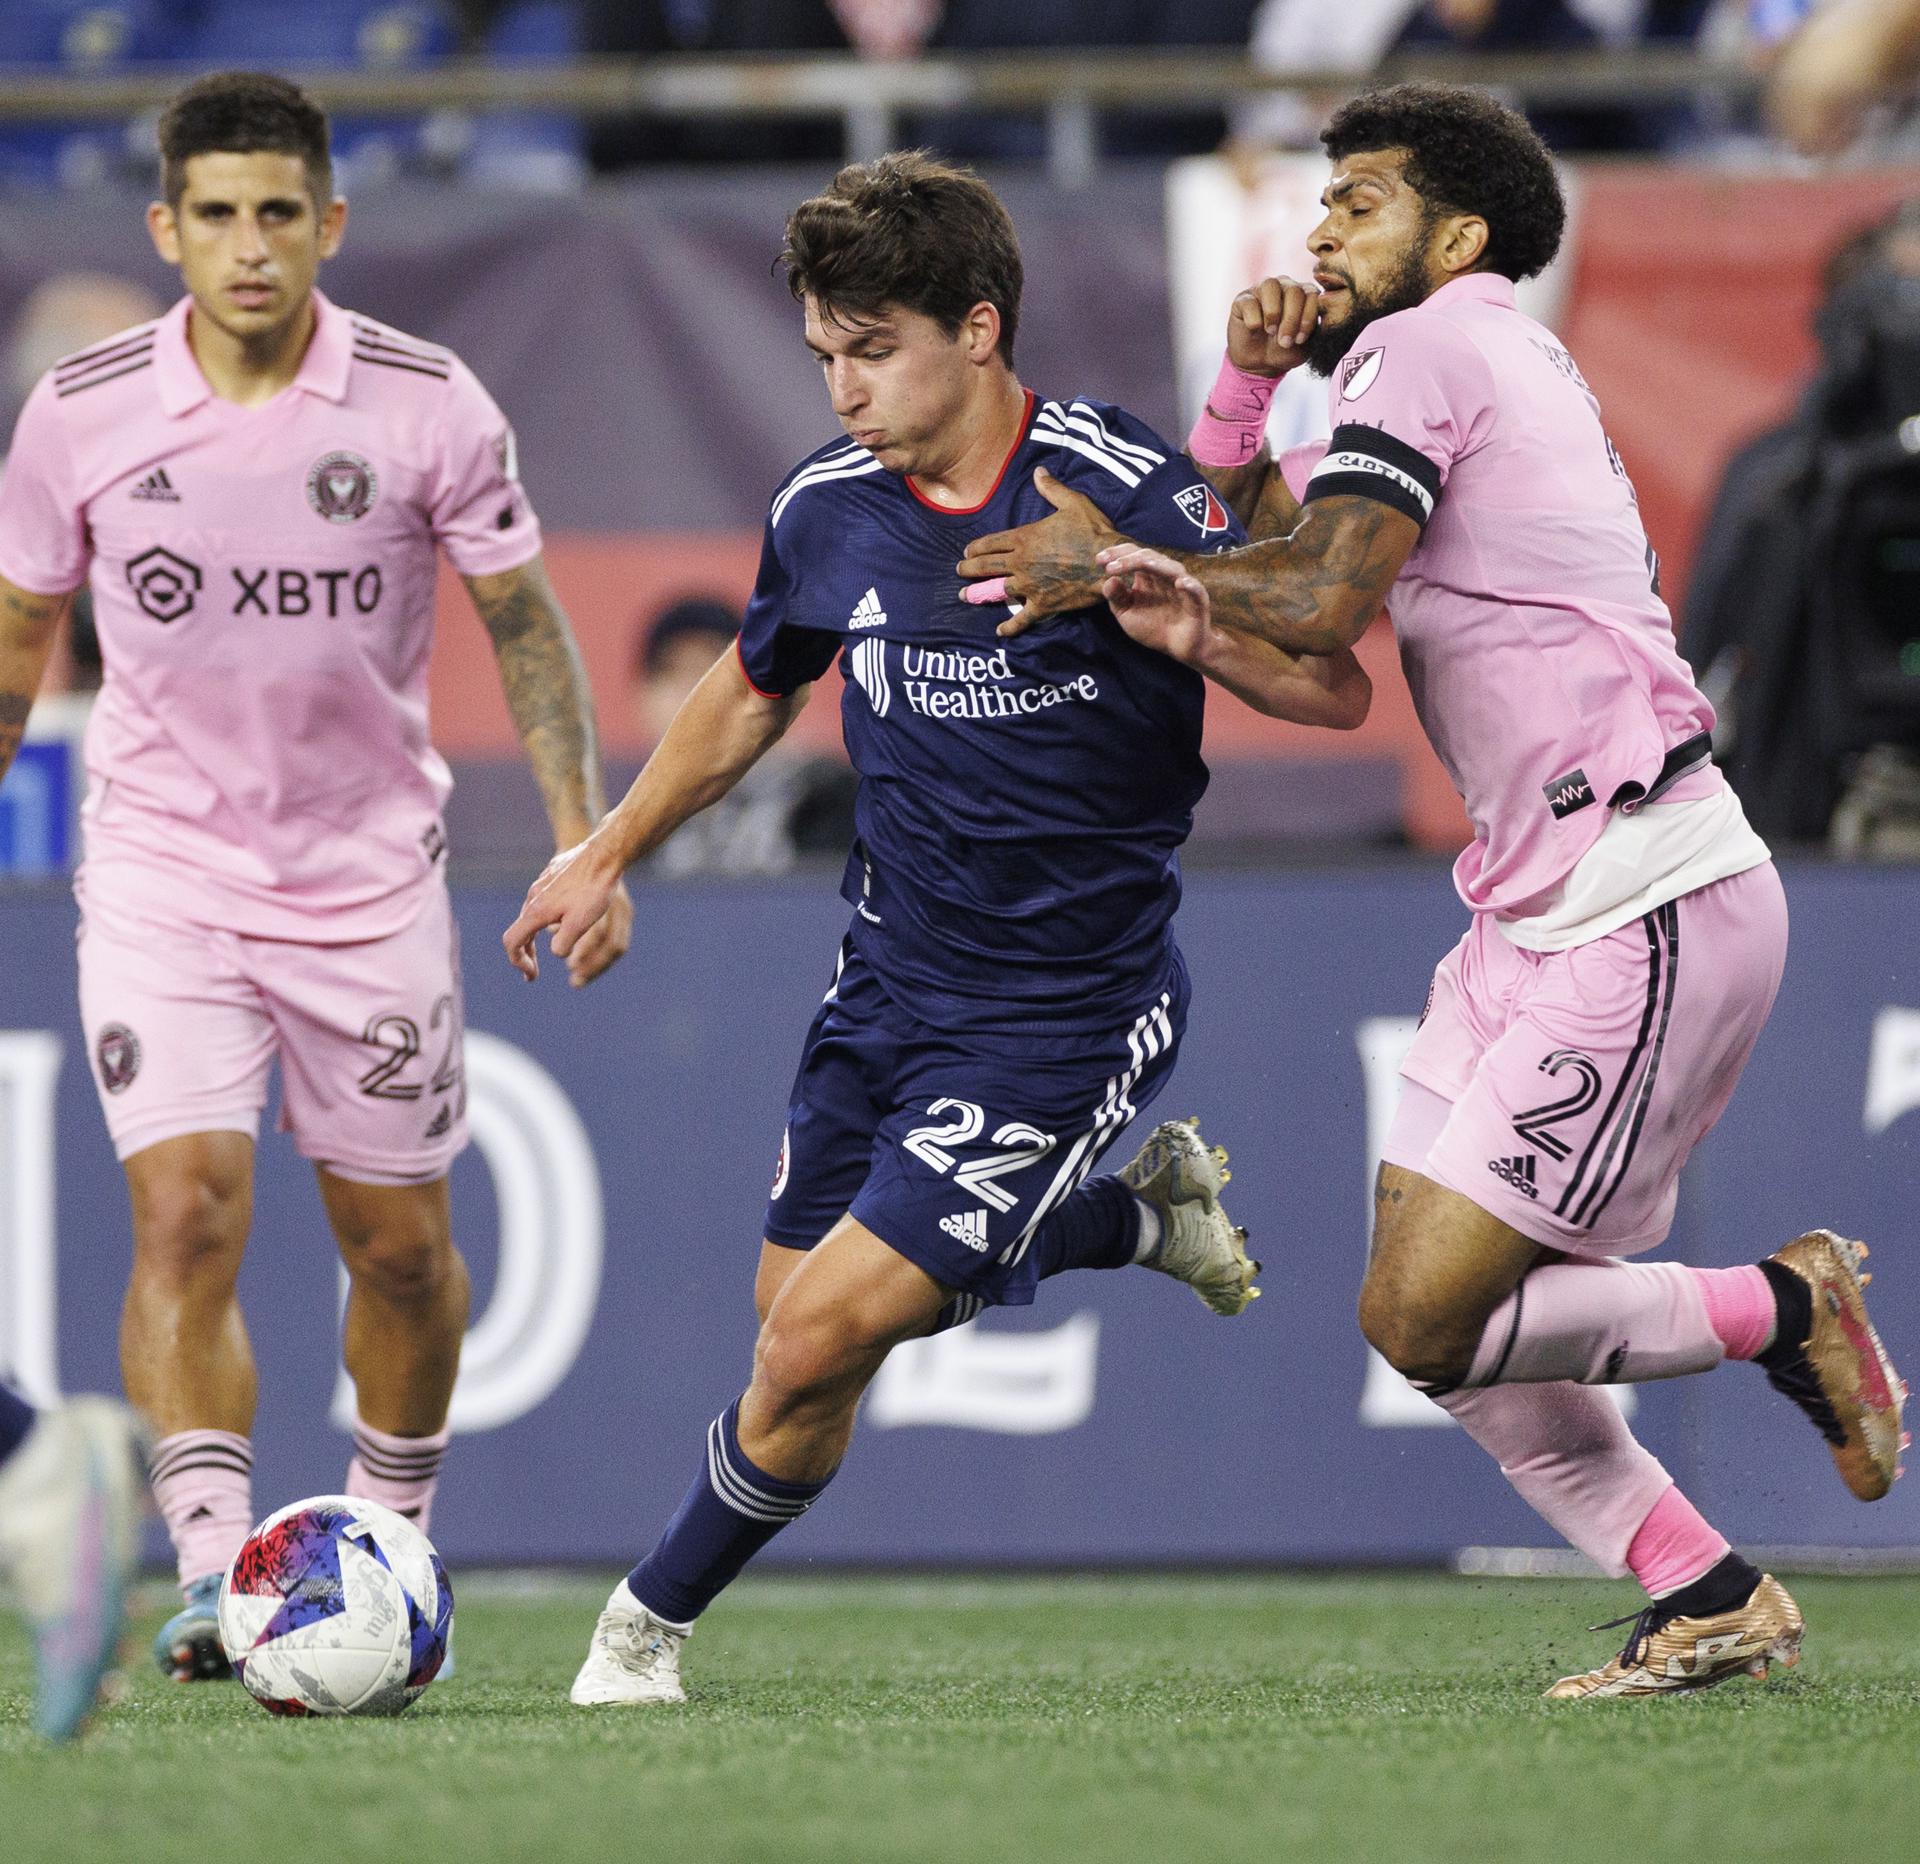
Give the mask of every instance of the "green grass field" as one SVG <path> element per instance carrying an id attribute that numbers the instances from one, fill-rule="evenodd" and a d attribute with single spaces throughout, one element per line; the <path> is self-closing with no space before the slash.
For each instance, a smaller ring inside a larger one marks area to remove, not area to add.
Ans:
<path id="1" fill-rule="evenodd" d="M 1583 1627 L 1630 1608 L 1631 1588 L 1568 1581 L 1281 1577 L 747 1581 L 716 1606 L 687 1652 L 692 1703 L 682 1711 L 574 1711 L 564 1695 L 606 1585 L 581 1582 L 518 1597 L 476 1581 L 459 1605 L 459 1671 L 399 1722 L 276 1721 L 232 1686 L 175 1687 L 135 1665 L 129 1695 L 75 1749 L 45 1750 L 26 1727 L 27 1648 L 10 1619 L 0 1637 L 0 1861 L 118 1858 L 215 1864 L 291 1851 L 347 1859 L 948 1860 L 1393 1860 L 1395 1864 L 1496 1864 L 1527 1860 L 1920 1859 L 1920 1588 L 1909 1581 L 1809 1579 L 1793 1586 L 1810 1624 L 1805 1660 L 1763 1687 L 1743 1680 L 1691 1700 L 1573 1706 L 1541 1703 L 1541 1686 L 1617 1645 Z"/>

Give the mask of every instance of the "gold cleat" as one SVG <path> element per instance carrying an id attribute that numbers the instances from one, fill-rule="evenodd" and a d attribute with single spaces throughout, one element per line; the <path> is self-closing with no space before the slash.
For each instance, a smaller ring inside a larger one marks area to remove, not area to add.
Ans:
<path id="1" fill-rule="evenodd" d="M 1232 1224 L 1219 1201 L 1220 1190 L 1230 1178 L 1225 1148 L 1206 1146 L 1195 1118 L 1160 1123 L 1118 1177 L 1160 1217 L 1161 1239 L 1142 1264 L 1187 1283 L 1214 1313 L 1229 1317 L 1241 1313 L 1261 1292 L 1253 1283 L 1262 1266 L 1246 1254 L 1247 1231 Z"/>
<path id="2" fill-rule="evenodd" d="M 1789 1668 L 1798 1662 L 1804 1624 L 1795 1602 L 1775 1578 L 1764 1574 L 1745 1603 L 1729 1611 L 1705 1617 L 1662 1616 L 1658 1601 L 1639 1614 L 1626 1646 L 1619 1655 L 1598 1669 L 1561 1679 L 1544 1693 L 1547 1700 L 1584 1700 L 1603 1697 L 1642 1697 L 1706 1689 L 1741 1674 L 1764 1680 L 1773 1661 Z"/>
<path id="3" fill-rule="evenodd" d="M 1867 1502 L 1885 1496 L 1902 1470 L 1899 1454 L 1906 1444 L 1902 1415 L 1907 1391 L 1868 1316 L 1863 1291 L 1869 1277 L 1859 1272 L 1867 1247 L 1820 1229 L 1787 1244 L 1770 1259 L 1809 1284 L 1813 1316 L 1809 1336 L 1785 1364 L 1765 1363 L 1768 1382 L 1799 1405 L 1829 1442 L 1834 1462 L 1852 1494 Z"/>

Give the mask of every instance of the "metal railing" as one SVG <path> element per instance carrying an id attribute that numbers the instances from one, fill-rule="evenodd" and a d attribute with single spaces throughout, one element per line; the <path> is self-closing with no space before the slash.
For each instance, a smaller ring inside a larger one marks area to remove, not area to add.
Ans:
<path id="1" fill-rule="evenodd" d="M 1277 92 L 1350 93 L 1370 83 L 1417 76 L 1495 88 L 1529 105 L 1651 105 L 1708 98 L 1730 107 L 1754 95 L 1757 79 L 1743 64 L 1705 59 L 1687 49 L 1637 48 L 1545 55 L 1428 54 L 1391 60 L 1374 72 L 1258 70 L 1243 54 L 1060 51 L 940 56 L 896 64 L 846 58 L 721 55 L 589 59 L 563 64 L 509 64 L 466 58 L 406 72 L 289 69 L 335 115 L 409 115 L 436 112 L 562 111 L 589 119 L 631 115 L 841 119 L 850 159 L 867 159 L 899 144 L 904 118 L 932 111 L 1028 112 L 1046 121 L 1049 171 L 1061 186 L 1083 186 L 1098 165 L 1100 111 L 1218 108 Z M 154 66 L 101 75 L 75 75 L 0 64 L 0 121 L 127 120 L 151 114 L 202 68 Z"/>

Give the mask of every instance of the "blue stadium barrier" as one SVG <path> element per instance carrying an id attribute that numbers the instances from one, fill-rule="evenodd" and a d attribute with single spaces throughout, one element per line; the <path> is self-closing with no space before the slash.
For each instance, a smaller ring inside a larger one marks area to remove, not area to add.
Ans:
<path id="1" fill-rule="evenodd" d="M 1371 1152 L 1390 1108 L 1393 1058 L 1464 915 L 1437 865 L 1372 868 L 1191 874 L 1180 923 L 1196 986 L 1188 1045 L 1158 1114 L 1199 1113 L 1234 1155 L 1230 1202 L 1266 1264 L 1266 1297 L 1229 1322 L 1156 1276 L 1079 1274 L 1048 1283 L 1034 1307 L 898 1353 L 869 1397 L 844 1475 L 774 1550 L 781 1562 L 1438 1560 L 1461 1547 L 1552 1544 L 1480 1451 L 1367 1353 L 1351 1319 L 1370 1215 Z M 551 963 L 531 989 L 507 967 L 497 943 L 518 891 L 461 890 L 475 1146 L 455 1170 L 456 1231 L 473 1264 L 477 1298 L 435 1534 L 454 1561 L 621 1561 L 646 1547 L 692 1475 L 705 1425 L 744 1384 L 752 1341 L 751 1276 L 791 1071 L 847 917 L 828 880 L 640 888 L 633 954 L 592 990 L 572 993 Z M 1920 1365 L 1920 1253 L 1912 1248 L 1920 1095 L 1920 872 L 1805 865 L 1787 869 L 1795 943 L 1779 1005 L 1729 1114 L 1689 1167 L 1669 1257 L 1706 1264 L 1751 1260 L 1817 1223 L 1873 1241 L 1875 1307 L 1897 1360 Z M 0 1361 L 35 1389 L 111 1386 L 127 1242 L 125 1193 L 104 1135 L 73 1004 L 72 902 L 51 885 L 0 893 Z M 1846 1496 L 1815 1433 L 1749 1366 L 1635 1390 L 1634 1426 L 1724 1532 L 1749 1545 L 1920 1547 L 1920 1482 L 1869 1508 Z M 261 1145 L 256 1231 L 241 1286 L 262 1369 L 259 1510 L 339 1484 L 348 1446 L 335 1422 L 339 1276 L 308 1169 L 269 1124 Z"/>

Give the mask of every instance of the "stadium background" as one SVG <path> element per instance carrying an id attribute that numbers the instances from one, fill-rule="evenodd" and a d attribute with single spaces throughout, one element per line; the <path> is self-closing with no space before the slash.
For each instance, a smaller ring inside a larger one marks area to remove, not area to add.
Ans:
<path id="1" fill-rule="evenodd" d="M 1547 1538 L 1473 1446 L 1367 1354 L 1349 1320 L 1394 1055 L 1463 916 L 1444 872 L 1465 823 L 1416 728 L 1383 625 L 1364 647 L 1380 696 L 1362 732 L 1324 740 L 1210 706 L 1214 783 L 1196 840 L 1181 928 L 1197 985 L 1190 1044 L 1164 1111 L 1200 1110 L 1235 1152 L 1235 1205 L 1268 1265 L 1268 1299 L 1233 1326 L 1132 1277 L 1075 1277 L 1028 1310 L 895 1355 L 833 1502 L 780 1540 L 778 1562 L 1433 1561 Z M 483 634 L 449 580 L 433 669 L 435 729 L 460 778 L 449 820 L 468 975 L 476 1147 L 456 1173 L 458 1234 L 476 1269 L 476 1311 L 435 1534 L 456 1564 L 613 1561 L 641 1544 L 679 1496 L 688 1444 L 740 1381 L 751 1342 L 750 1265 L 789 1072 L 843 918 L 835 863 L 776 879 L 643 884 L 633 954 L 588 996 L 518 985 L 496 941 L 544 850 Z M 462 352 L 506 409 L 593 680 L 615 783 L 644 749 L 626 692 L 637 622 L 678 594 L 745 594 L 767 489 L 833 427 L 772 261 L 785 213 L 834 162 L 643 167 L 584 181 L 573 120 L 551 109 L 573 66 L 437 64 L 450 35 L 369 71 L 362 38 L 330 95 L 398 100 L 390 115 L 347 120 L 350 238 L 322 283 L 334 298 Z M 1729 449 L 1784 408 L 1808 365 L 1819 267 L 1839 238 L 1907 193 L 1911 171 L 1862 165 L 1836 178 L 1783 171 L 1730 138 L 1654 158 L 1568 158 L 1578 208 L 1551 315 L 1604 405 L 1674 591 L 1682 590 L 1709 494 Z M 1739 1099 L 1687 1178 L 1671 1254 L 1700 1263 L 1748 1260 L 1816 1221 L 1890 1244 L 1876 1308 L 1893 1343 L 1920 1338 L 1920 1282 L 1901 1262 L 1920 1105 L 1920 877 L 1793 855 L 1785 863 L 1796 928 L 1787 988 Z M 115 1385 L 114 1331 L 127 1254 L 124 1191 L 95 1108 L 72 997 L 72 706 L 53 702 L 36 722 L 46 746 L 0 792 L 0 836 L 17 872 L 0 884 L 0 1355 L 35 1392 Z M 1293 173 L 1284 155 L 1256 182 L 1195 150 L 1218 130 L 1196 106 L 1171 169 L 1117 118 L 1089 143 L 1087 89 L 1058 108 L 1066 66 L 1038 60 L 1024 80 L 1050 114 L 1019 162 L 986 164 L 1020 226 L 1030 276 L 1019 363 L 1031 385 L 1122 402 L 1174 437 L 1186 429 L 1169 200 L 1231 182 L 1218 238 L 1249 257 L 1286 243 L 1258 206 Z M 0 73 L 10 183 L 0 195 L 0 334 L 56 279 L 104 274 L 171 296 L 138 223 L 147 196 L 121 126 L 147 74 L 136 35 L 57 89 Z M 1639 1390 L 1636 1426 L 1710 1515 L 1749 1546 L 1920 1548 L 1920 1498 L 1859 1511 L 1838 1495 L 1821 1444 L 1752 1378 L 1732 1374 Z M 260 1503 L 335 1485 L 346 1439 L 332 1424 L 339 1281 L 304 1166 L 267 1137 L 245 1294 L 261 1362 Z M 857 65 L 779 69 L 788 94 L 825 98 L 806 128 L 848 147 L 912 129 L 938 64 Z M 1653 52 L 1588 63 L 1613 96 L 1699 96 L 1737 117 L 1750 84 L 1725 65 L 1678 86 Z M 217 62 L 315 63 L 276 10 L 229 7 Z M 416 82 L 472 104 L 454 175 L 422 180 L 421 131 Z M 1230 87 L 1223 64 L 1162 52 L 1115 87 L 1184 72 L 1203 104 Z M 60 8 L 0 3 L 0 64 L 34 55 L 22 22 Z M 732 153 L 781 152 L 793 125 L 774 116 L 734 124 Z M 991 102 L 1021 71 L 958 60 L 956 81 Z M 837 738 L 829 679 L 799 729 L 823 748 Z M 769 95 L 765 81 L 722 63 L 721 103 Z"/>

